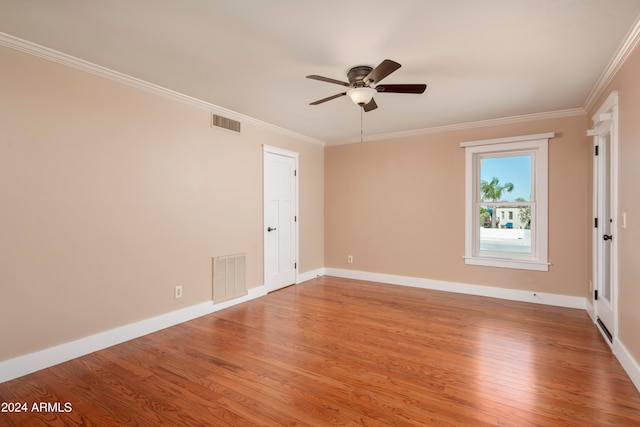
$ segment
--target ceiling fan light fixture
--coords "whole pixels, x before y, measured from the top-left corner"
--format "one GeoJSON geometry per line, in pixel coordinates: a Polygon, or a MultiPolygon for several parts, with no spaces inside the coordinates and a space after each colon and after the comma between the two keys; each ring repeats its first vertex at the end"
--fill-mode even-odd
{"type": "Polygon", "coordinates": [[[357,87],[351,89],[347,91],[347,94],[354,103],[361,106],[368,104],[377,92],[375,89],[368,87],[357,87]]]}

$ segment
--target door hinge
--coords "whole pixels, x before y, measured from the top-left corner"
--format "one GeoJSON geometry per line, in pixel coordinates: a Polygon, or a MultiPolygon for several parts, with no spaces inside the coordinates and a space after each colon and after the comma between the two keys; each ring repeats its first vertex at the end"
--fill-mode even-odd
{"type": "Polygon", "coordinates": [[[594,290],[594,299],[597,300],[598,300],[598,290],[596,290],[598,289],[594,290]]]}
{"type": "Polygon", "coordinates": [[[294,176],[297,176],[297,170],[294,170],[294,176]]]}
{"type": "Polygon", "coordinates": [[[595,147],[595,156],[598,156],[599,154],[599,147],[597,144],[595,147]]]}
{"type": "Polygon", "coordinates": [[[294,222],[297,222],[297,216],[294,216],[294,222]]]}
{"type": "Polygon", "coordinates": [[[598,218],[594,218],[594,228],[598,228],[598,218]]]}
{"type": "Polygon", "coordinates": [[[297,269],[297,263],[294,263],[294,269],[297,269]]]}

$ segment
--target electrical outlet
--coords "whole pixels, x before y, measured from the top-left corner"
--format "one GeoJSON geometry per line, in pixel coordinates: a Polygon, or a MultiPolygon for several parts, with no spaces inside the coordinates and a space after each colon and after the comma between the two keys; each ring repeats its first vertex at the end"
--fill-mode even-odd
{"type": "Polygon", "coordinates": [[[352,255],[348,255],[347,262],[349,263],[353,263],[353,257],[352,255]]]}
{"type": "Polygon", "coordinates": [[[182,287],[183,286],[179,285],[175,287],[174,298],[181,298],[182,296],[182,287]]]}

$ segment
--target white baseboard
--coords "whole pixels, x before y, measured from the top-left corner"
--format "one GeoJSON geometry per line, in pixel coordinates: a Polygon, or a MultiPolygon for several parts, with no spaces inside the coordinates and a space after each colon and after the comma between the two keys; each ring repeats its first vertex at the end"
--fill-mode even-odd
{"type": "Polygon", "coordinates": [[[616,338],[615,338],[613,342],[613,352],[626,372],[638,391],[640,392],[640,366],[637,361],[633,358],[624,345],[616,338]]]}
{"type": "Polygon", "coordinates": [[[303,273],[298,274],[297,279],[297,283],[300,283],[325,275],[325,268],[322,268],[314,270],[303,273]]]}
{"type": "Polygon", "coordinates": [[[209,301],[123,326],[39,351],[0,362],[0,383],[14,379],[73,359],[136,338],[203,316],[234,305],[260,297],[266,294],[264,286],[260,286],[249,290],[246,296],[218,304],[209,301]]]}
{"type": "Polygon", "coordinates": [[[586,309],[587,303],[586,298],[580,297],[511,289],[444,281],[428,279],[359,271],[342,269],[325,268],[326,275],[390,284],[459,293],[518,301],[581,309],[586,309]]]}

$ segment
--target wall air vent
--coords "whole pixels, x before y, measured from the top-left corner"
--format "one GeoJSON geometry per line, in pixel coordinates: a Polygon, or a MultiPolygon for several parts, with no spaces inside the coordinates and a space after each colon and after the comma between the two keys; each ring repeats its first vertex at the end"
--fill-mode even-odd
{"type": "Polygon", "coordinates": [[[212,114],[211,127],[215,127],[224,129],[238,133],[242,132],[241,131],[241,123],[238,121],[214,114],[212,114]]]}
{"type": "Polygon", "coordinates": [[[243,296],[247,295],[246,280],[246,254],[233,255],[223,256],[213,258],[213,299],[214,303],[218,303],[243,296]]]}

